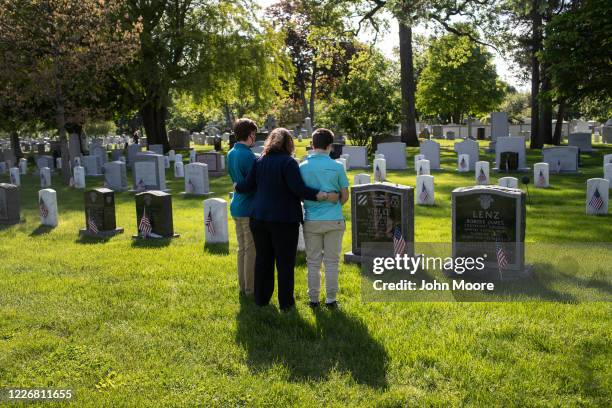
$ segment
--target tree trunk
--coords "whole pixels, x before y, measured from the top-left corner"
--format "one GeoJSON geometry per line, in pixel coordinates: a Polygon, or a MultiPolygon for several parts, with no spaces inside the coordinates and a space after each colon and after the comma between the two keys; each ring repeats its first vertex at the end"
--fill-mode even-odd
{"type": "Polygon", "coordinates": [[[552,118],[553,116],[552,101],[549,95],[551,88],[551,84],[547,65],[544,62],[541,66],[541,79],[540,102],[540,118],[539,130],[542,135],[542,140],[543,144],[553,144],[553,139],[552,118]]]}
{"type": "Polygon", "coordinates": [[[66,134],[65,109],[64,102],[60,86],[58,84],[58,96],[56,102],[56,124],[58,131],[62,161],[62,180],[65,185],[70,185],[71,171],[72,167],[70,153],[68,146],[66,134]]]}
{"type": "Polygon", "coordinates": [[[539,62],[537,56],[541,43],[541,38],[540,34],[542,21],[541,15],[538,9],[539,4],[539,0],[531,0],[531,14],[532,30],[531,53],[531,139],[530,148],[535,149],[542,149],[543,143],[539,127],[539,105],[538,96],[539,98],[540,75],[539,62]]]}
{"type": "Polygon", "coordinates": [[[311,80],[310,98],[309,103],[309,112],[312,126],[314,127],[315,121],[315,102],[317,82],[316,76],[317,72],[317,65],[316,61],[313,61],[311,80]]]}
{"type": "Polygon", "coordinates": [[[149,101],[142,107],[140,111],[147,137],[147,141],[149,145],[154,144],[159,144],[163,145],[164,152],[168,152],[170,149],[166,128],[166,120],[167,108],[157,100],[149,101]]]}
{"type": "Polygon", "coordinates": [[[553,139],[553,144],[557,145],[561,144],[562,137],[562,133],[563,119],[565,112],[565,108],[566,102],[564,98],[559,101],[559,104],[556,118],[556,122],[553,139]]]}
{"type": "Polygon", "coordinates": [[[416,129],[415,100],[415,89],[412,46],[412,29],[401,18],[399,21],[399,38],[400,60],[401,88],[401,141],[405,143],[409,146],[418,146],[419,144],[416,129]]]}
{"type": "Polygon", "coordinates": [[[230,106],[226,103],[224,103],[224,112],[226,123],[226,127],[231,131],[233,128],[233,123],[234,121],[232,117],[232,112],[230,106]]]}
{"type": "MultiPolygon", "coordinates": [[[[11,149],[13,150],[15,157],[17,161],[22,158],[23,158],[23,154],[20,145],[19,136],[19,132],[18,134],[17,130],[13,130],[10,134],[11,149]]],[[[13,164],[17,166],[17,163],[13,164]]]]}

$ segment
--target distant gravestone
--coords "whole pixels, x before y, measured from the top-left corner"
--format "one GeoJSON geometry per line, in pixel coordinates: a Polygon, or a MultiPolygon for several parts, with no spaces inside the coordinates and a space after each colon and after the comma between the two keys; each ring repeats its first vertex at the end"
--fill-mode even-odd
{"type": "Polygon", "coordinates": [[[135,161],[136,156],[142,151],[141,146],[138,144],[133,144],[128,146],[127,155],[127,161],[130,166],[132,166],[135,161]]]}
{"type": "Polygon", "coordinates": [[[24,158],[23,158],[19,160],[19,166],[20,174],[22,175],[26,175],[27,173],[27,160],[24,158]]]}
{"type": "MultiPolygon", "coordinates": [[[[453,258],[463,257],[484,258],[485,269],[482,274],[492,274],[503,279],[520,277],[525,275],[525,251],[524,247],[526,224],[526,214],[525,193],[520,190],[496,186],[474,186],[454,189],[452,193],[452,232],[453,258]]],[[[475,269],[472,273],[479,274],[475,269]]]]}
{"type": "Polygon", "coordinates": [[[446,139],[449,140],[455,140],[455,132],[450,130],[446,132],[446,139]]]}
{"type": "Polygon", "coordinates": [[[5,162],[1,162],[0,160],[0,174],[2,174],[6,173],[7,169],[7,163],[5,162]]]}
{"type": "Polygon", "coordinates": [[[192,163],[196,162],[196,151],[193,149],[189,151],[189,162],[192,163]]]}
{"type": "Polygon", "coordinates": [[[306,137],[311,137],[313,132],[313,128],[312,121],[310,117],[306,117],[304,121],[304,128],[306,131],[306,137]]]}
{"type": "Polygon", "coordinates": [[[102,176],[102,165],[100,157],[96,155],[83,156],[83,166],[85,169],[87,176],[102,176]]]}
{"type": "Polygon", "coordinates": [[[371,243],[384,245],[388,257],[397,254],[406,254],[410,256],[414,254],[414,191],[412,187],[387,183],[356,185],[351,188],[352,251],[345,254],[345,262],[361,262],[362,252],[362,246],[371,243]]]}
{"type": "Polygon", "coordinates": [[[362,173],[354,176],[354,185],[366,184],[370,184],[371,180],[371,178],[369,174],[367,174],[362,173]]]}
{"type": "Polygon", "coordinates": [[[43,155],[39,156],[36,162],[38,170],[40,171],[43,167],[47,167],[52,170],[55,168],[55,161],[53,157],[48,155],[43,155]]]}
{"type": "Polygon", "coordinates": [[[443,133],[443,127],[440,125],[433,125],[432,128],[432,134],[433,138],[438,139],[442,139],[444,138],[443,133]]]}
{"type": "Polygon", "coordinates": [[[57,195],[55,190],[51,189],[43,189],[39,191],[38,198],[38,205],[41,225],[45,226],[56,227],[58,224],[58,216],[57,195]]]}
{"type": "Polygon", "coordinates": [[[348,160],[349,168],[368,168],[367,152],[367,148],[364,146],[354,146],[344,145],[342,149],[343,154],[347,154],[349,156],[348,160]]]}
{"type": "Polygon", "coordinates": [[[418,175],[416,179],[416,201],[417,205],[435,205],[434,186],[434,177],[430,175],[418,175]]]}
{"type": "Polygon", "coordinates": [[[507,112],[491,112],[491,141],[497,141],[501,137],[509,137],[509,127],[508,116],[507,112]]]}
{"type": "Polygon", "coordinates": [[[18,168],[14,167],[9,169],[9,173],[10,183],[17,186],[21,186],[20,172],[18,168]]]}
{"type": "Polygon", "coordinates": [[[515,137],[498,137],[496,143],[496,169],[506,171],[507,167],[510,166],[509,170],[514,171],[527,171],[526,160],[525,138],[521,136],[517,136],[515,137]]]}
{"type": "Polygon", "coordinates": [[[586,197],[586,215],[607,215],[609,204],[609,195],[610,183],[608,180],[601,178],[592,178],[587,180],[586,197]]]}
{"type": "Polygon", "coordinates": [[[604,167],[604,179],[608,180],[612,188],[612,163],[607,163],[604,167]]]}
{"type": "Polygon", "coordinates": [[[163,191],[166,190],[166,185],[164,163],[164,156],[156,154],[140,154],[136,156],[133,168],[133,191],[159,190],[163,191]]]}
{"type": "MultiPolygon", "coordinates": [[[[469,156],[469,161],[467,161],[469,166],[468,170],[474,170],[476,161],[479,161],[479,143],[471,139],[467,139],[461,142],[455,143],[454,148],[458,155],[465,154],[469,156]]],[[[459,171],[467,171],[461,168],[461,166],[457,166],[459,171]]],[[[460,160],[458,163],[460,164],[460,160]]]]}
{"type": "Polygon", "coordinates": [[[332,149],[330,153],[330,157],[335,160],[339,158],[343,153],[343,144],[339,143],[332,143],[332,149]]]}
{"type": "Polygon", "coordinates": [[[374,160],[373,169],[374,181],[377,182],[384,182],[386,179],[386,159],[377,158],[375,159],[374,160]]]}
{"type": "Polygon", "coordinates": [[[550,171],[557,173],[577,173],[579,169],[579,149],[574,146],[558,146],[554,147],[547,147],[542,149],[543,158],[542,162],[548,163],[550,171]]]}
{"type": "Polygon", "coordinates": [[[74,187],[78,189],[85,189],[86,185],[85,170],[85,168],[81,166],[76,166],[73,170],[73,177],[74,187]]]}
{"type": "Polygon", "coordinates": [[[111,152],[111,161],[119,161],[122,156],[123,158],[123,149],[113,149],[111,152]]]}
{"type": "Polygon", "coordinates": [[[209,187],[208,166],[203,163],[191,163],[185,166],[185,190],[184,194],[200,196],[211,194],[209,187]]]}
{"type": "Polygon", "coordinates": [[[345,172],[347,171],[347,163],[346,159],[342,158],[337,158],[339,159],[334,160],[342,165],[345,172]]]}
{"type": "Polygon", "coordinates": [[[55,164],[57,169],[62,169],[62,159],[63,158],[59,157],[57,158],[56,159],[55,164]]]}
{"type": "Polygon", "coordinates": [[[108,157],[106,149],[102,146],[100,145],[96,145],[90,153],[90,155],[97,156],[101,159],[100,160],[101,166],[108,162],[108,157]]]}
{"type": "Polygon", "coordinates": [[[12,225],[20,223],[21,220],[20,215],[20,195],[18,186],[12,184],[0,183],[0,225],[12,225]]]}
{"type": "Polygon", "coordinates": [[[440,144],[432,140],[426,140],[420,143],[420,153],[424,155],[426,159],[430,161],[430,168],[433,170],[440,170],[440,144]]]}
{"type": "Polygon", "coordinates": [[[40,178],[40,184],[42,189],[49,188],[50,188],[52,184],[51,175],[51,170],[47,167],[45,167],[41,169],[40,170],[39,174],[40,178]]]}
{"type": "Polygon", "coordinates": [[[418,161],[417,166],[417,176],[424,175],[430,175],[430,164],[429,160],[423,159],[418,161]]]}
{"type": "Polygon", "coordinates": [[[549,188],[549,164],[541,162],[534,165],[534,185],[539,188],[549,188]]]}
{"type": "Polygon", "coordinates": [[[136,194],[135,197],[137,226],[138,234],[132,238],[167,238],[178,237],[173,228],[172,196],[162,191],[154,190],[136,194]]]}
{"type": "Polygon", "coordinates": [[[602,141],[603,143],[612,144],[612,126],[608,125],[604,125],[601,129],[602,137],[602,141]]]}
{"type": "Polygon", "coordinates": [[[377,149],[377,153],[384,154],[386,161],[387,169],[394,170],[403,170],[407,168],[406,163],[406,144],[401,142],[393,142],[389,143],[382,143],[378,144],[377,149]]]}
{"type": "Polygon", "coordinates": [[[84,236],[105,237],[123,233],[123,228],[117,228],[116,224],[115,203],[114,192],[107,188],[96,188],[84,193],[85,224],[85,228],[80,230],[79,235],[84,236]]]}
{"type": "Polygon", "coordinates": [[[469,172],[470,170],[470,156],[466,154],[459,154],[458,158],[457,171],[460,172],[469,172]]]}
{"type": "Polygon", "coordinates": [[[475,180],[477,185],[486,185],[490,184],[489,179],[489,162],[485,161],[477,161],[475,167],[475,180]]]}
{"type": "Polygon", "coordinates": [[[342,154],[340,157],[340,159],[344,159],[345,161],[345,171],[351,169],[350,164],[350,156],[347,154],[342,154]]]}
{"type": "Polygon", "coordinates": [[[188,149],[190,145],[191,138],[188,130],[180,129],[175,129],[168,132],[169,142],[170,146],[174,149],[188,149]]]}
{"type": "Polygon", "coordinates": [[[499,179],[498,184],[498,185],[502,187],[511,188],[515,189],[518,188],[518,179],[514,177],[503,177],[499,179]]]}
{"type": "Polygon", "coordinates": [[[414,158],[414,169],[415,173],[418,173],[418,162],[425,159],[425,155],[421,154],[416,154],[414,158]]]}
{"type": "Polygon", "coordinates": [[[217,176],[221,176],[225,174],[225,163],[224,156],[217,152],[207,152],[203,153],[197,154],[196,159],[197,162],[206,164],[208,167],[208,174],[213,177],[217,176]]]}
{"type": "Polygon", "coordinates": [[[121,161],[114,161],[104,164],[104,171],[105,181],[106,187],[116,192],[122,192],[128,190],[128,186],[126,169],[126,165],[121,161]]]}
{"type": "Polygon", "coordinates": [[[159,144],[152,144],[154,145],[149,145],[148,150],[162,156],[164,155],[163,145],[159,144]]]}
{"type": "Polygon", "coordinates": [[[205,244],[227,243],[229,242],[228,231],[228,212],[227,203],[225,200],[218,198],[212,198],[203,201],[204,213],[205,244]]]}
{"type": "Polygon", "coordinates": [[[182,161],[175,161],[174,166],[174,177],[177,178],[183,178],[184,176],[184,165],[182,161]]]}
{"type": "Polygon", "coordinates": [[[612,154],[607,154],[603,156],[603,165],[605,166],[607,164],[612,163],[612,154]]]}
{"type": "Polygon", "coordinates": [[[580,149],[580,152],[589,153],[593,151],[592,146],[592,136],[590,132],[581,132],[577,133],[570,133],[568,139],[568,145],[576,147],[580,149]]]}

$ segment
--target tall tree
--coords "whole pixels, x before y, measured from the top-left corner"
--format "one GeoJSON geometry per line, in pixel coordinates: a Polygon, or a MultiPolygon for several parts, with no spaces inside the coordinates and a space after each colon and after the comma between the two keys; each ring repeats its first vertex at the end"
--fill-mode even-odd
{"type": "MultiPolygon", "coordinates": [[[[139,29],[137,24],[129,24],[120,20],[122,15],[122,3],[117,1],[81,0],[6,0],[0,4],[0,85],[1,97],[9,98],[14,109],[19,109],[36,101],[47,101],[52,107],[64,162],[70,162],[66,133],[66,125],[70,118],[91,115],[98,107],[98,96],[103,93],[109,75],[117,66],[129,61],[135,50],[135,36],[139,29]]],[[[62,166],[63,180],[67,183],[70,177],[70,166],[62,166]]]]}

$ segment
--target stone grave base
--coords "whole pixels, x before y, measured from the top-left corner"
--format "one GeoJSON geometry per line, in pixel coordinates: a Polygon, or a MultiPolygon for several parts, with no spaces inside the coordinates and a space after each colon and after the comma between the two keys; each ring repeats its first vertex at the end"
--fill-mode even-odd
{"type": "Polygon", "coordinates": [[[509,269],[502,272],[502,275],[497,268],[486,268],[481,271],[473,271],[468,274],[457,274],[449,271],[445,271],[444,274],[450,278],[457,279],[462,279],[468,281],[514,281],[524,279],[529,279],[533,277],[532,265],[524,265],[522,269],[509,269]]]}
{"type": "Polygon", "coordinates": [[[512,174],[510,173],[523,173],[530,172],[531,170],[531,168],[527,167],[523,168],[519,168],[515,170],[509,170],[511,171],[504,170],[500,170],[500,169],[496,167],[491,170],[494,172],[503,174],[504,173],[512,174]]]}
{"type": "Polygon", "coordinates": [[[152,237],[145,238],[143,237],[139,234],[132,235],[132,239],[139,240],[153,240],[168,239],[179,238],[181,234],[175,233],[171,236],[168,236],[152,237]]]}
{"type": "Polygon", "coordinates": [[[79,230],[79,236],[82,237],[92,237],[97,238],[95,237],[102,238],[111,237],[120,234],[124,232],[124,228],[117,228],[113,230],[104,231],[100,231],[96,234],[91,233],[88,229],[84,228],[79,230]]]}
{"type": "Polygon", "coordinates": [[[171,191],[170,189],[158,190],[154,189],[138,190],[130,189],[125,191],[134,194],[136,194],[149,191],[161,191],[167,193],[171,191]]]}
{"type": "Polygon", "coordinates": [[[209,171],[208,173],[209,177],[216,177],[225,176],[227,173],[224,171],[209,171]]]}
{"type": "Polygon", "coordinates": [[[208,196],[214,194],[214,192],[210,192],[201,194],[197,194],[185,192],[182,192],[178,194],[185,197],[203,197],[208,196]]]}
{"type": "Polygon", "coordinates": [[[20,219],[11,221],[0,221],[0,226],[10,226],[19,224],[24,223],[26,222],[25,218],[21,217],[20,219]]]}

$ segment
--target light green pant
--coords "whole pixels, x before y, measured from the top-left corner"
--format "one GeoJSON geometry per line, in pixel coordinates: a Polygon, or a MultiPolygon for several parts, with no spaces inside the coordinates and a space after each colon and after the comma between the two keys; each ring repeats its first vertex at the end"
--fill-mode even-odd
{"type": "Polygon", "coordinates": [[[321,263],[325,268],[326,303],[330,303],[336,301],[336,295],[338,291],[338,275],[339,263],[342,247],[342,240],[345,229],[345,221],[305,221],[303,230],[306,249],[307,264],[308,272],[308,293],[309,297],[312,302],[318,302],[319,300],[321,281],[321,263]]]}
{"type": "Polygon", "coordinates": [[[256,251],[252,234],[249,225],[249,217],[234,217],[238,247],[237,256],[238,276],[239,288],[248,295],[252,295],[254,292],[254,275],[256,251]]]}

